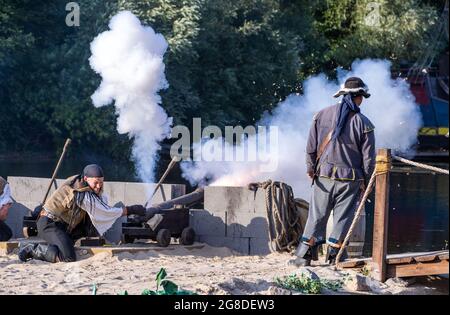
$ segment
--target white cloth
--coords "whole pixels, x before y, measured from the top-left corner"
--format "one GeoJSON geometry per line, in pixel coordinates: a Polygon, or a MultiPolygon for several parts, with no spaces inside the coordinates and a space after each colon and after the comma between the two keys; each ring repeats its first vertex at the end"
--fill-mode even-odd
{"type": "Polygon", "coordinates": [[[7,204],[12,203],[13,203],[13,200],[11,196],[11,192],[9,184],[6,184],[4,188],[3,194],[1,195],[0,196],[0,208],[7,204]]]}
{"type": "Polygon", "coordinates": [[[90,193],[86,193],[85,197],[82,201],[78,206],[82,209],[87,212],[90,218],[93,225],[97,230],[99,234],[103,236],[103,234],[110,229],[116,220],[122,216],[123,212],[123,208],[117,208],[108,206],[108,200],[107,196],[103,195],[100,197],[94,194],[90,193]]]}

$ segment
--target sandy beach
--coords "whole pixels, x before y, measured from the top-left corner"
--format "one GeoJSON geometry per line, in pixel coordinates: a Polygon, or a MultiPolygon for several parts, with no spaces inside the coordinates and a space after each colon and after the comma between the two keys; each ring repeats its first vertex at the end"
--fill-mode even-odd
{"type": "MultiPolygon", "coordinates": [[[[129,294],[138,295],[145,289],[155,290],[155,276],[162,266],[166,269],[170,279],[184,289],[193,291],[199,294],[233,295],[238,294],[297,294],[299,293],[278,288],[274,282],[275,278],[299,272],[299,270],[286,264],[291,255],[276,253],[266,256],[243,256],[226,248],[217,248],[206,245],[202,248],[188,249],[174,245],[173,250],[140,252],[132,254],[127,252],[118,254],[104,253],[89,255],[78,250],[79,260],[73,263],[59,263],[51,265],[40,261],[20,262],[15,254],[0,253],[0,294],[5,295],[25,294],[76,295],[92,294],[93,283],[97,285],[97,294],[119,294],[126,290],[129,294]]],[[[448,280],[433,280],[422,278],[415,281],[408,281],[393,279],[384,284],[371,281],[369,290],[357,291],[353,280],[346,280],[346,284],[336,292],[327,290],[321,294],[448,294],[448,280]]],[[[321,263],[308,269],[323,279],[355,279],[356,275],[365,278],[362,274],[352,270],[335,271],[328,266],[321,263]]]]}

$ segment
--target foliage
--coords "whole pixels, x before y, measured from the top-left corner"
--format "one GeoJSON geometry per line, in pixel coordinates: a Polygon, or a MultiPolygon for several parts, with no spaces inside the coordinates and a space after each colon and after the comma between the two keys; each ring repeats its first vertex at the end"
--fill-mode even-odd
{"type": "MultiPolygon", "coordinates": [[[[391,60],[397,67],[401,62],[415,61],[427,50],[433,45],[432,38],[439,15],[435,7],[427,4],[422,4],[416,0],[375,0],[343,0],[339,1],[329,0],[323,0],[318,8],[321,13],[319,17],[314,23],[319,32],[324,34],[329,49],[324,55],[325,62],[334,67],[339,66],[348,67],[355,58],[385,58],[391,60]]],[[[439,47],[430,53],[437,54],[443,47],[439,47]]]]}
{"type": "MultiPolygon", "coordinates": [[[[156,289],[155,291],[147,289],[144,290],[141,295],[197,295],[194,292],[185,290],[180,290],[178,286],[173,282],[167,279],[167,273],[165,269],[161,268],[156,277],[156,289]],[[160,290],[161,285],[163,289],[160,290]]],[[[97,284],[93,284],[92,295],[97,295],[98,289],[97,284]]],[[[126,290],[118,295],[130,295],[126,290]]]]}
{"type": "Polygon", "coordinates": [[[370,276],[371,272],[370,268],[366,265],[365,265],[360,269],[360,273],[365,276],[367,277],[370,276]]]}
{"type": "Polygon", "coordinates": [[[321,294],[323,289],[327,289],[337,291],[343,286],[345,280],[332,280],[314,279],[302,273],[300,276],[294,274],[280,278],[275,278],[275,283],[279,286],[285,289],[298,291],[304,294],[321,294]]]}
{"type": "Polygon", "coordinates": [[[170,88],[163,92],[163,106],[177,124],[191,125],[193,117],[201,117],[204,124],[227,125],[253,125],[265,111],[270,111],[289,94],[301,92],[301,83],[308,75],[326,72],[333,77],[337,66],[348,67],[355,58],[377,57],[390,59],[396,67],[405,61],[412,63],[428,49],[434,56],[448,46],[448,39],[435,44],[433,34],[444,1],[391,0],[229,0],[78,0],[81,10],[80,27],[66,27],[65,22],[67,0],[26,0],[20,1],[0,0],[0,151],[58,151],[68,136],[74,140],[72,153],[83,150],[91,154],[103,154],[112,160],[129,160],[131,139],[116,132],[116,116],[113,105],[98,109],[93,106],[90,98],[101,80],[89,67],[90,43],[99,33],[107,29],[109,18],[120,10],[131,10],[146,24],[163,34],[171,46],[165,58],[166,72],[170,88]],[[376,26],[366,24],[369,3],[380,3],[380,25],[376,26]]]}

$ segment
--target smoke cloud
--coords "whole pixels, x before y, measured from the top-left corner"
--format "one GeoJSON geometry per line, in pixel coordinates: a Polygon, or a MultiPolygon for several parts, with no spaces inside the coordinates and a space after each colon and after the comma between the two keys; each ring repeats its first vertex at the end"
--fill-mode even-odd
{"type": "Polygon", "coordinates": [[[127,134],[133,139],[133,148],[132,152],[138,175],[144,181],[153,183],[156,154],[160,147],[159,142],[170,135],[170,129],[172,121],[161,106],[161,97],[157,94],[161,90],[169,87],[165,77],[165,66],[163,60],[168,44],[162,35],[157,33],[150,27],[142,25],[137,17],[128,11],[122,11],[112,18],[109,25],[110,30],[99,34],[91,44],[91,51],[90,64],[92,69],[103,77],[101,84],[92,97],[93,104],[97,107],[108,105],[114,102],[118,119],[118,133],[127,134]]]}
{"type": "MultiPolygon", "coordinates": [[[[204,160],[195,162],[182,162],[183,176],[193,184],[204,184],[206,179],[210,180],[212,185],[231,186],[244,186],[252,182],[258,182],[270,179],[286,182],[293,187],[297,197],[308,198],[311,187],[311,180],[306,176],[305,151],[307,138],[314,114],[324,108],[335,104],[339,101],[332,96],[345,81],[348,77],[355,76],[361,77],[369,87],[372,97],[364,100],[361,110],[376,126],[376,142],[378,148],[385,147],[405,152],[416,142],[418,130],[422,123],[420,111],[408,86],[403,79],[391,79],[390,62],[382,60],[367,60],[355,61],[352,66],[352,71],[338,70],[338,82],[331,81],[323,74],[311,77],[304,82],[304,93],[300,95],[291,95],[284,102],[280,103],[272,115],[266,114],[257,125],[278,126],[278,141],[273,144],[279,147],[269,150],[277,153],[270,156],[272,163],[279,165],[273,172],[261,172],[262,161],[244,162],[204,162],[204,160]]],[[[257,136],[251,136],[238,147],[224,143],[224,139],[206,140],[207,143],[216,143],[216,147],[220,147],[222,151],[216,154],[220,156],[245,150],[246,146],[260,150],[260,144],[252,146],[257,140],[257,136]]],[[[194,148],[195,154],[202,155],[201,147],[198,143],[194,148]]]]}

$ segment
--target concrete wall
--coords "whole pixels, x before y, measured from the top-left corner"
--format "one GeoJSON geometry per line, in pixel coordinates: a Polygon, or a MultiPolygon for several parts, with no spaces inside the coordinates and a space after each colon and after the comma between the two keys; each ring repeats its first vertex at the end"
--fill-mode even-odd
{"type": "MultiPolygon", "coordinates": [[[[10,210],[6,223],[10,226],[14,233],[14,238],[18,238],[23,237],[22,228],[22,222],[23,216],[29,215],[32,210],[41,203],[51,179],[43,178],[13,177],[8,177],[7,180],[10,184],[13,198],[16,202],[10,210]]],[[[156,184],[129,183],[119,182],[105,182],[104,190],[109,198],[109,204],[112,206],[119,206],[137,204],[144,204],[148,199],[155,188],[156,184]]],[[[152,203],[156,203],[172,199],[185,194],[185,185],[168,185],[164,184],[158,191],[152,199],[152,203]]],[[[120,218],[106,234],[107,239],[113,242],[118,242],[121,238],[121,223],[127,218],[120,218]]],[[[66,180],[58,179],[52,188],[51,193],[66,180]]]]}
{"type": "Polygon", "coordinates": [[[265,255],[270,253],[270,243],[268,233],[268,224],[266,215],[264,191],[260,189],[256,193],[244,187],[205,187],[204,210],[191,210],[191,225],[196,232],[198,241],[206,243],[212,246],[222,247],[228,247],[242,253],[252,255],[265,255]]]}

